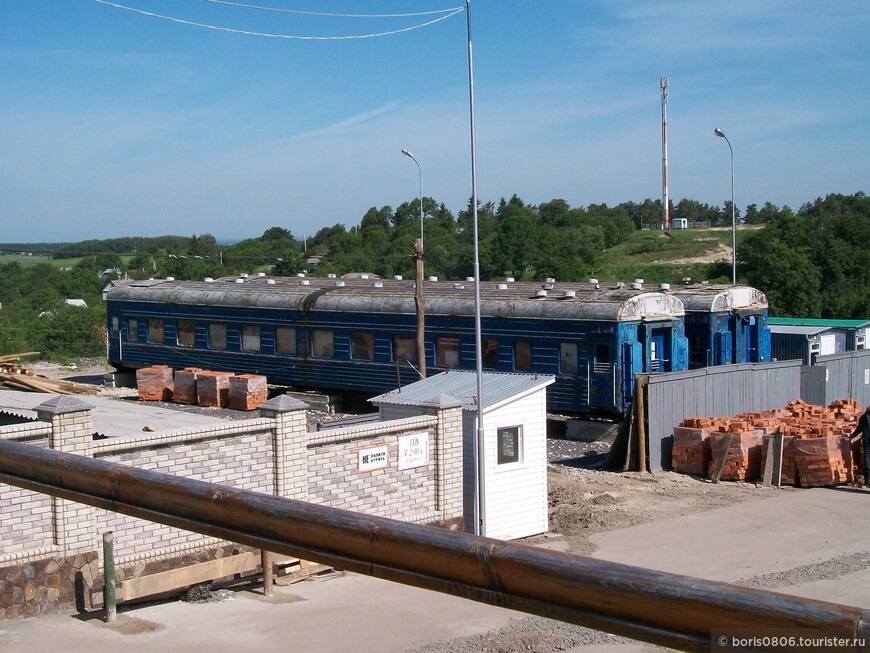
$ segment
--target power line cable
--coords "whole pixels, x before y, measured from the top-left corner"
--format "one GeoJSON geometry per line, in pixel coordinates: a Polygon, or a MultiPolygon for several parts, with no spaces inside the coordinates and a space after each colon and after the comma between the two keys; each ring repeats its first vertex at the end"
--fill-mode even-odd
{"type": "Polygon", "coordinates": [[[382,37],[411,31],[427,27],[442,21],[464,11],[464,7],[455,8],[447,14],[426,22],[408,27],[384,32],[341,36],[334,35],[325,36],[279,34],[267,33],[213,25],[150,12],[140,9],[114,3],[107,0],[95,0],[95,2],[134,13],[185,25],[225,32],[260,37],[293,40],[314,40],[318,41],[341,40],[349,40],[382,37]]]}
{"type": "Polygon", "coordinates": [[[335,13],[317,12],[268,7],[231,2],[224,0],[202,0],[209,3],[234,7],[290,14],[325,17],[354,18],[389,18],[412,17],[441,14],[450,12],[463,10],[462,6],[421,12],[407,13],[373,14],[355,14],[335,13]]]}

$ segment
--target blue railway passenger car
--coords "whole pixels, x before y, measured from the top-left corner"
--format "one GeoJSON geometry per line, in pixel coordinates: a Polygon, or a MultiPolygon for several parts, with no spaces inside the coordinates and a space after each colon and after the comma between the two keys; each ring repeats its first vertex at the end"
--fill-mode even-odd
{"type": "Polygon", "coordinates": [[[689,365],[691,369],[735,363],[758,362],[771,362],[771,342],[768,324],[768,303],[765,294],[754,288],[741,285],[702,284],[687,286],[676,286],[668,290],[683,302],[685,309],[685,334],[689,343],[689,365]]]}
{"type": "MultiPolygon", "coordinates": [[[[265,375],[270,383],[317,389],[381,393],[417,380],[415,335],[416,331],[415,283],[404,280],[240,277],[194,282],[170,280],[135,281],[110,289],[106,295],[110,363],[119,369],[164,364],[174,368],[190,367],[265,375]]],[[[553,374],[557,381],[548,388],[548,409],[586,415],[621,416],[630,405],[635,374],[688,369],[688,347],[683,328],[684,305],[675,294],[621,285],[601,289],[597,284],[513,283],[482,282],[480,292],[483,369],[553,374]]],[[[476,368],[475,307],[474,281],[460,283],[429,281],[424,283],[426,372],[476,368]]]]}

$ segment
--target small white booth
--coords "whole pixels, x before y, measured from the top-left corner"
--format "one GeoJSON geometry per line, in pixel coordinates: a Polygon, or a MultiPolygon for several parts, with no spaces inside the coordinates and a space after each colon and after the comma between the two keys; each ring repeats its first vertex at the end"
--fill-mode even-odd
{"type": "Polygon", "coordinates": [[[423,405],[447,396],[459,400],[463,410],[463,513],[467,531],[499,539],[515,539],[548,532],[546,412],[546,387],[556,380],[548,375],[490,372],[482,372],[483,418],[482,447],[478,431],[477,373],[472,371],[450,370],[369,400],[378,408],[381,420],[399,419],[423,414],[423,405]],[[481,448],[484,455],[479,459],[475,454],[481,448]]]}

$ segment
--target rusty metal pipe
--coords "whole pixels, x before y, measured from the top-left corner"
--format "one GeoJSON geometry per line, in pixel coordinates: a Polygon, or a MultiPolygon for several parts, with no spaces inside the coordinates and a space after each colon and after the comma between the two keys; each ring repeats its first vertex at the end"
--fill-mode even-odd
{"type": "Polygon", "coordinates": [[[870,629],[870,612],[857,608],[661,572],[378,517],[231,488],[13,442],[0,440],[0,481],[101,508],[368,575],[548,617],[686,651],[709,651],[711,629],[792,628],[830,628],[865,637],[870,629]]]}

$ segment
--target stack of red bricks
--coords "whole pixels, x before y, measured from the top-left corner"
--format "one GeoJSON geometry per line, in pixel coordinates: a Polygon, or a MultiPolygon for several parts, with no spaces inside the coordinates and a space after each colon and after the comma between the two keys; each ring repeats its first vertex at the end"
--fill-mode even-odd
{"type": "Polygon", "coordinates": [[[229,407],[237,410],[252,411],[268,399],[268,384],[265,376],[248,374],[236,375],[232,373],[209,371],[193,367],[185,368],[174,372],[170,367],[161,365],[138,369],[136,375],[139,398],[146,401],[170,401],[207,407],[229,407]]]}
{"type": "Polygon", "coordinates": [[[783,456],[780,483],[806,487],[835,485],[853,481],[860,461],[848,438],[861,412],[857,402],[850,400],[839,400],[826,407],[814,406],[798,400],[779,410],[740,414],[732,418],[688,418],[674,430],[673,470],[693,474],[713,473],[727,432],[732,435],[720,478],[724,480],[751,480],[760,477],[764,466],[768,440],[775,434],[783,435],[783,456]]]}
{"type": "Polygon", "coordinates": [[[228,406],[233,409],[247,411],[253,410],[268,399],[268,387],[266,377],[260,375],[242,374],[229,378],[228,406]]]}
{"type": "Polygon", "coordinates": [[[178,403],[191,404],[197,404],[197,377],[203,370],[194,367],[190,367],[175,371],[174,377],[175,388],[174,397],[174,401],[178,403]]]}
{"type": "Polygon", "coordinates": [[[228,372],[208,371],[200,371],[197,375],[196,381],[197,393],[197,402],[200,406],[209,407],[228,407],[229,390],[230,378],[234,376],[233,373],[228,372]]]}
{"type": "Polygon", "coordinates": [[[136,378],[138,395],[141,400],[148,401],[170,401],[173,396],[174,387],[173,372],[170,367],[163,365],[156,365],[149,367],[143,368],[136,370],[136,378]]]}

